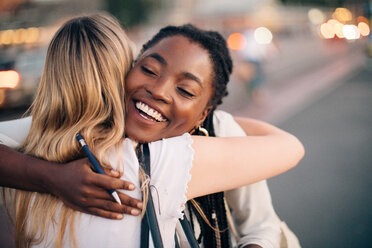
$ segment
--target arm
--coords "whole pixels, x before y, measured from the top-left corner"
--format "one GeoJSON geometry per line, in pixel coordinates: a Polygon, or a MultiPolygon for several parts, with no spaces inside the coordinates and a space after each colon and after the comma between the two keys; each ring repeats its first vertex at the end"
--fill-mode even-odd
{"type": "MultiPolygon", "coordinates": [[[[237,231],[236,242],[239,247],[278,247],[280,243],[280,239],[281,235],[279,218],[276,214],[272,204],[270,192],[266,180],[264,180],[259,182],[231,190],[225,192],[225,197],[229,207],[232,211],[233,223],[237,231]]],[[[214,112],[214,127],[216,136],[220,137],[243,136],[247,135],[230,114],[219,110],[214,112]]]]}
{"type": "Polygon", "coordinates": [[[6,187],[29,190],[30,191],[35,191],[43,193],[48,192],[45,186],[45,182],[48,175],[48,171],[52,170],[55,166],[53,163],[50,167],[45,161],[35,159],[17,152],[9,148],[4,145],[0,145],[0,186],[6,187]],[[24,166],[28,163],[30,166],[24,166]],[[31,165],[33,168],[31,171],[30,168],[31,165]]]}
{"type": "MultiPolygon", "coordinates": [[[[121,189],[134,190],[132,184],[110,176],[97,174],[92,171],[86,159],[82,159],[65,164],[61,164],[53,163],[31,157],[12,150],[4,145],[0,145],[0,186],[44,193],[50,193],[61,198],[64,203],[74,209],[103,217],[115,219],[122,218],[122,213],[134,214],[135,215],[139,214],[138,206],[141,202],[124,194],[119,194],[123,205],[116,204],[107,192],[106,189],[121,189]]],[[[11,141],[13,145],[18,146],[23,140],[27,134],[31,120],[25,121],[28,118],[5,122],[0,122],[0,144],[11,141]]],[[[119,176],[112,173],[111,176],[119,176]]]]}
{"type": "Polygon", "coordinates": [[[192,176],[188,186],[188,190],[187,195],[188,199],[215,192],[223,191],[259,181],[282,173],[296,165],[304,155],[304,149],[300,141],[292,135],[267,123],[257,122],[258,129],[264,129],[268,131],[266,135],[261,135],[245,137],[223,138],[199,137],[192,137],[194,142],[192,146],[195,150],[193,166],[190,172],[192,176]]]}
{"type": "Polygon", "coordinates": [[[114,172],[106,171],[106,173],[111,173],[111,176],[94,173],[91,169],[87,159],[82,159],[65,164],[58,164],[34,158],[12,150],[4,145],[0,145],[0,186],[14,188],[31,191],[36,191],[42,193],[50,193],[58,197],[68,206],[79,211],[107,218],[116,219],[120,219],[123,217],[122,213],[138,215],[141,201],[130,197],[119,192],[119,195],[123,205],[114,202],[107,190],[108,189],[117,189],[134,190],[134,185],[128,182],[112,177],[119,177],[114,172]]]}
{"type": "Polygon", "coordinates": [[[258,136],[269,135],[273,133],[275,133],[277,128],[269,124],[262,121],[257,120],[249,118],[239,117],[234,117],[234,119],[244,131],[247,136],[258,136]]]}

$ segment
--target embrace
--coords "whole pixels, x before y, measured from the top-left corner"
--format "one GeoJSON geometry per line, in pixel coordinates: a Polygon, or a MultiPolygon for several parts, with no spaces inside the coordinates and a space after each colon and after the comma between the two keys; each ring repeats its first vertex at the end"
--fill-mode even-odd
{"type": "Polygon", "coordinates": [[[65,23],[56,33],[49,46],[43,73],[35,99],[30,109],[30,117],[0,124],[0,161],[0,184],[3,188],[4,201],[14,220],[16,247],[140,247],[141,209],[146,204],[142,184],[149,178],[139,166],[135,148],[138,143],[149,142],[151,158],[151,187],[156,188],[155,207],[160,229],[165,247],[175,247],[175,233],[177,221],[186,209],[199,241],[205,247],[229,247],[236,245],[247,247],[280,247],[280,230],[265,182],[262,186],[261,213],[239,213],[239,208],[245,209],[244,191],[231,191],[227,207],[223,192],[261,181],[287,171],[297,165],[304,155],[304,148],[296,137],[267,123],[247,118],[237,118],[216,109],[227,94],[226,88],[233,66],[225,40],[219,33],[199,29],[191,25],[165,27],[144,45],[137,59],[133,61],[131,42],[118,22],[106,13],[73,18],[65,23]],[[92,172],[82,150],[74,138],[80,132],[97,158],[110,176],[92,172]],[[243,237],[245,231],[256,232],[252,238],[236,238],[236,244],[231,243],[232,232],[228,229],[228,213],[231,208],[236,222],[244,223],[239,231],[243,237]],[[114,202],[106,189],[118,189],[123,205],[114,202]],[[17,152],[4,146],[12,143],[18,143],[17,152]],[[185,202],[192,199],[193,204],[185,202]]]}

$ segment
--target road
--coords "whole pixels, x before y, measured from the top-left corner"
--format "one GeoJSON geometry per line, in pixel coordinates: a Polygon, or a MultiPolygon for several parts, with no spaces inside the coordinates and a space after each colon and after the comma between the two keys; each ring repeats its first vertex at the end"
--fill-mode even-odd
{"type": "Polygon", "coordinates": [[[306,150],[306,155],[300,165],[290,172],[269,180],[269,184],[272,194],[274,206],[278,214],[298,236],[303,247],[365,247],[372,247],[372,213],[371,209],[372,203],[372,97],[372,66],[368,69],[363,69],[347,80],[331,92],[280,124],[282,128],[298,136],[305,146],[306,150]]]}
{"type": "Polygon", "coordinates": [[[282,73],[283,64],[294,65],[295,58],[286,55],[287,61],[282,59],[268,65],[265,89],[267,93],[265,101],[255,104],[249,101],[242,85],[232,82],[230,86],[231,95],[222,108],[236,115],[259,118],[275,124],[299,137],[306,149],[305,159],[295,169],[268,181],[271,190],[274,206],[278,214],[297,235],[304,248],[337,248],[372,247],[372,210],[372,88],[372,61],[366,62],[363,46],[334,43],[321,53],[321,44],[312,43],[312,46],[319,46],[312,53],[322,55],[303,60],[301,73],[285,76],[286,72],[282,73]]]}

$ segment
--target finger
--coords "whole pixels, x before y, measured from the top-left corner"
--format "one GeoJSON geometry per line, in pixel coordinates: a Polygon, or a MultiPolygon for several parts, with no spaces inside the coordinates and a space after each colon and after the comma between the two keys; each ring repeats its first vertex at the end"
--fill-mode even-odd
{"type": "Polygon", "coordinates": [[[97,208],[91,207],[93,208],[89,208],[85,209],[85,212],[89,214],[95,215],[101,217],[109,219],[114,219],[119,220],[123,219],[124,215],[120,213],[111,212],[103,209],[97,208]]]}
{"type": "Polygon", "coordinates": [[[119,197],[123,205],[126,205],[133,208],[142,209],[143,205],[142,201],[138,199],[133,198],[127,195],[120,192],[118,192],[119,197]]]}
{"type": "Polygon", "coordinates": [[[73,209],[84,213],[93,215],[105,218],[112,219],[121,219],[124,217],[123,213],[119,212],[117,212],[107,211],[107,210],[94,207],[90,207],[84,206],[82,207],[77,205],[71,204],[68,202],[64,202],[65,205],[73,209]]]}
{"type": "Polygon", "coordinates": [[[91,177],[90,176],[91,183],[99,187],[107,189],[118,189],[133,190],[135,189],[135,185],[133,183],[123,180],[117,178],[113,178],[106,175],[103,175],[97,174],[91,177]]]}
{"type": "Polygon", "coordinates": [[[86,199],[100,199],[111,200],[112,198],[111,194],[108,191],[108,190],[98,187],[95,184],[94,186],[86,187],[85,186],[81,193],[80,193],[82,197],[83,197],[86,199]]]}
{"type": "Polygon", "coordinates": [[[103,210],[115,213],[121,213],[128,214],[136,216],[140,214],[141,211],[139,209],[128,206],[124,204],[121,205],[117,203],[112,200],[105,200],[97,199],[94,199],[90,200],[90,207],[88,208],[94,208],[103,210]]]}
{"type": "MultiPolygon", "coordinates": [[[[86,190],[84,194],[84,202],[80,201],[80,205],[82,205],[86,207],[98,206],[99,205],[94,205],[94,200],[103,200],[114,201],[114,199],[110,193],[106,190],[97,187],[93,187],[86,190]]],[[[122,204],[124,207],[116,209],[119,211],[123,211],[128,214],[132,214],[136,215],[137,211],[132,211],[132,209],[137,209],[135,210],[141,211],[142,207],[142,201],[138,199],[133,198],[125,194],[118,191],[117,192],[122,204]]],[[[110,210],[114,210],[115,211],[112,207],[107,208],[110,210]]]]}
{"type": "Polygon", "coordinates": [[[112,169],[110,169],[104,168],[104,170],[105,174],[111,177],[118,178],[120,178],[120,174],[119,172],[112,169]]]}

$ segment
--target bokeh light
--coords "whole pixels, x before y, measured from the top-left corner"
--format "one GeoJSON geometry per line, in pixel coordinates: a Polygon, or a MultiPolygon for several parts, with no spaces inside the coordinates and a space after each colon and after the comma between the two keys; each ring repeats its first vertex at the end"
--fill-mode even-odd
{"type": "Polygon", "coordinates": [[[344,25],[343,27],[343,31],[344,35],[347,40],[352,40],[359,39],[360,37],[360,32],[357,26],[353,25],[344,25]]]}
{"type": "Polygon", "coordinates": [[[2,106],[5,101],[5,91],[0,89],[0,106],[2,106]]]}
{"type": "Polygon", "coordinates": [[[0,38],[0,43],[6,45],[10,45],[12,43],[13,37],[15,33],[15,31],[13,30],[4,30],[6,31],[2,31],[0,35],[1,35],[0,38]]]}
{"type": "Polygon", "coordinates": [[[25,29],[21,28],[22,29],[19,29],[15,31],[13,39],[13,43],[18,44],[24,43],[27,36],[27,31],[25,29]]]}
{"type": "Polygon", "coordinates": [[[247,41],[244,35],[240,33],[232,33],[228,38],[227,42],[229,47],[233,50],[240,50],[244,49],[247,43],[247,41]]]}
{"type": "Polygon", "coordinates": [[[38,41],[40,35],[40,31],[39,29],[35,27],[32,27],[27,29],[27,37],[25,41],[27,43],[34,43],[38,41]]]}
{"type": "Polygon", "coordinates": [[[334,25],[334,27],[333,28],[336,36],[341,39],[346,37],[344,35],[343,32],[343,27],[344,25],[338,22],[334,25]]]}
{"type": "Polygon", "coordinates": [[[358,28],[360,32],[360,35],[364,36],[368,36],[370,33],[370,28],[368,24],[364,22],[359,22],[358,24],[358,28]]]}
{"type": "Polygon", "coordinates": [[[272,33],[268,28],[264,27],[258,27],[254,32],[254,37],[255,41],[259,44],[270,44],[272,41],[273,37],[272,33]]]}
{"type": "Polygon", "coordinates": [[[331,25],[333,29],[338,23],[341,23],[337,20],[335,19],[331,19],[326,22],[331,25]]]}
{"type": "Polygon", "coordinates": [[[315,24],[313,25],[318,25],[324,22],[325,20],[325,14],[320,10],[316,8],[313,8],[308,11],[308,17],[311,23],[315,24]]]}
{"type": "Polygon", "coordinates": [[[26,29],[22,28],[14,30],[6,30],[0,31],[0,45],[17,45],[27,43],[35,43],[39,41],[40,35],[40,29],[35,27],[31,27],[26,29]]]}
{"type": "Polygon", "coordinates": [[[369,24],[369,22],[367,18],[363,16],[358,16],[357,21],[357,23],[363,22],[367,24],[369,24]]]}
{"type": "Polygon", "coordinates": [[[333,14],[332,17],[342,23],[346,23],[351,21],[352,19],[352,13],[346,8],[337,8],[333,14]]]}
{"type": "Polygon", "coordinates": [[[324,24],[321,24],[320,28],[320,32],[323,38],[327,39],[331,39],[335,37],[335,32],[331,24],[327,23],[322,23],[324,24]]]}
{"type": "Polygon", "coordinates": [[[19,73],[13,70],[9,70],[7,71],[0,71],[0,88],[13,88],[17,87],[20,81],[20,77],[19,73]]]}

